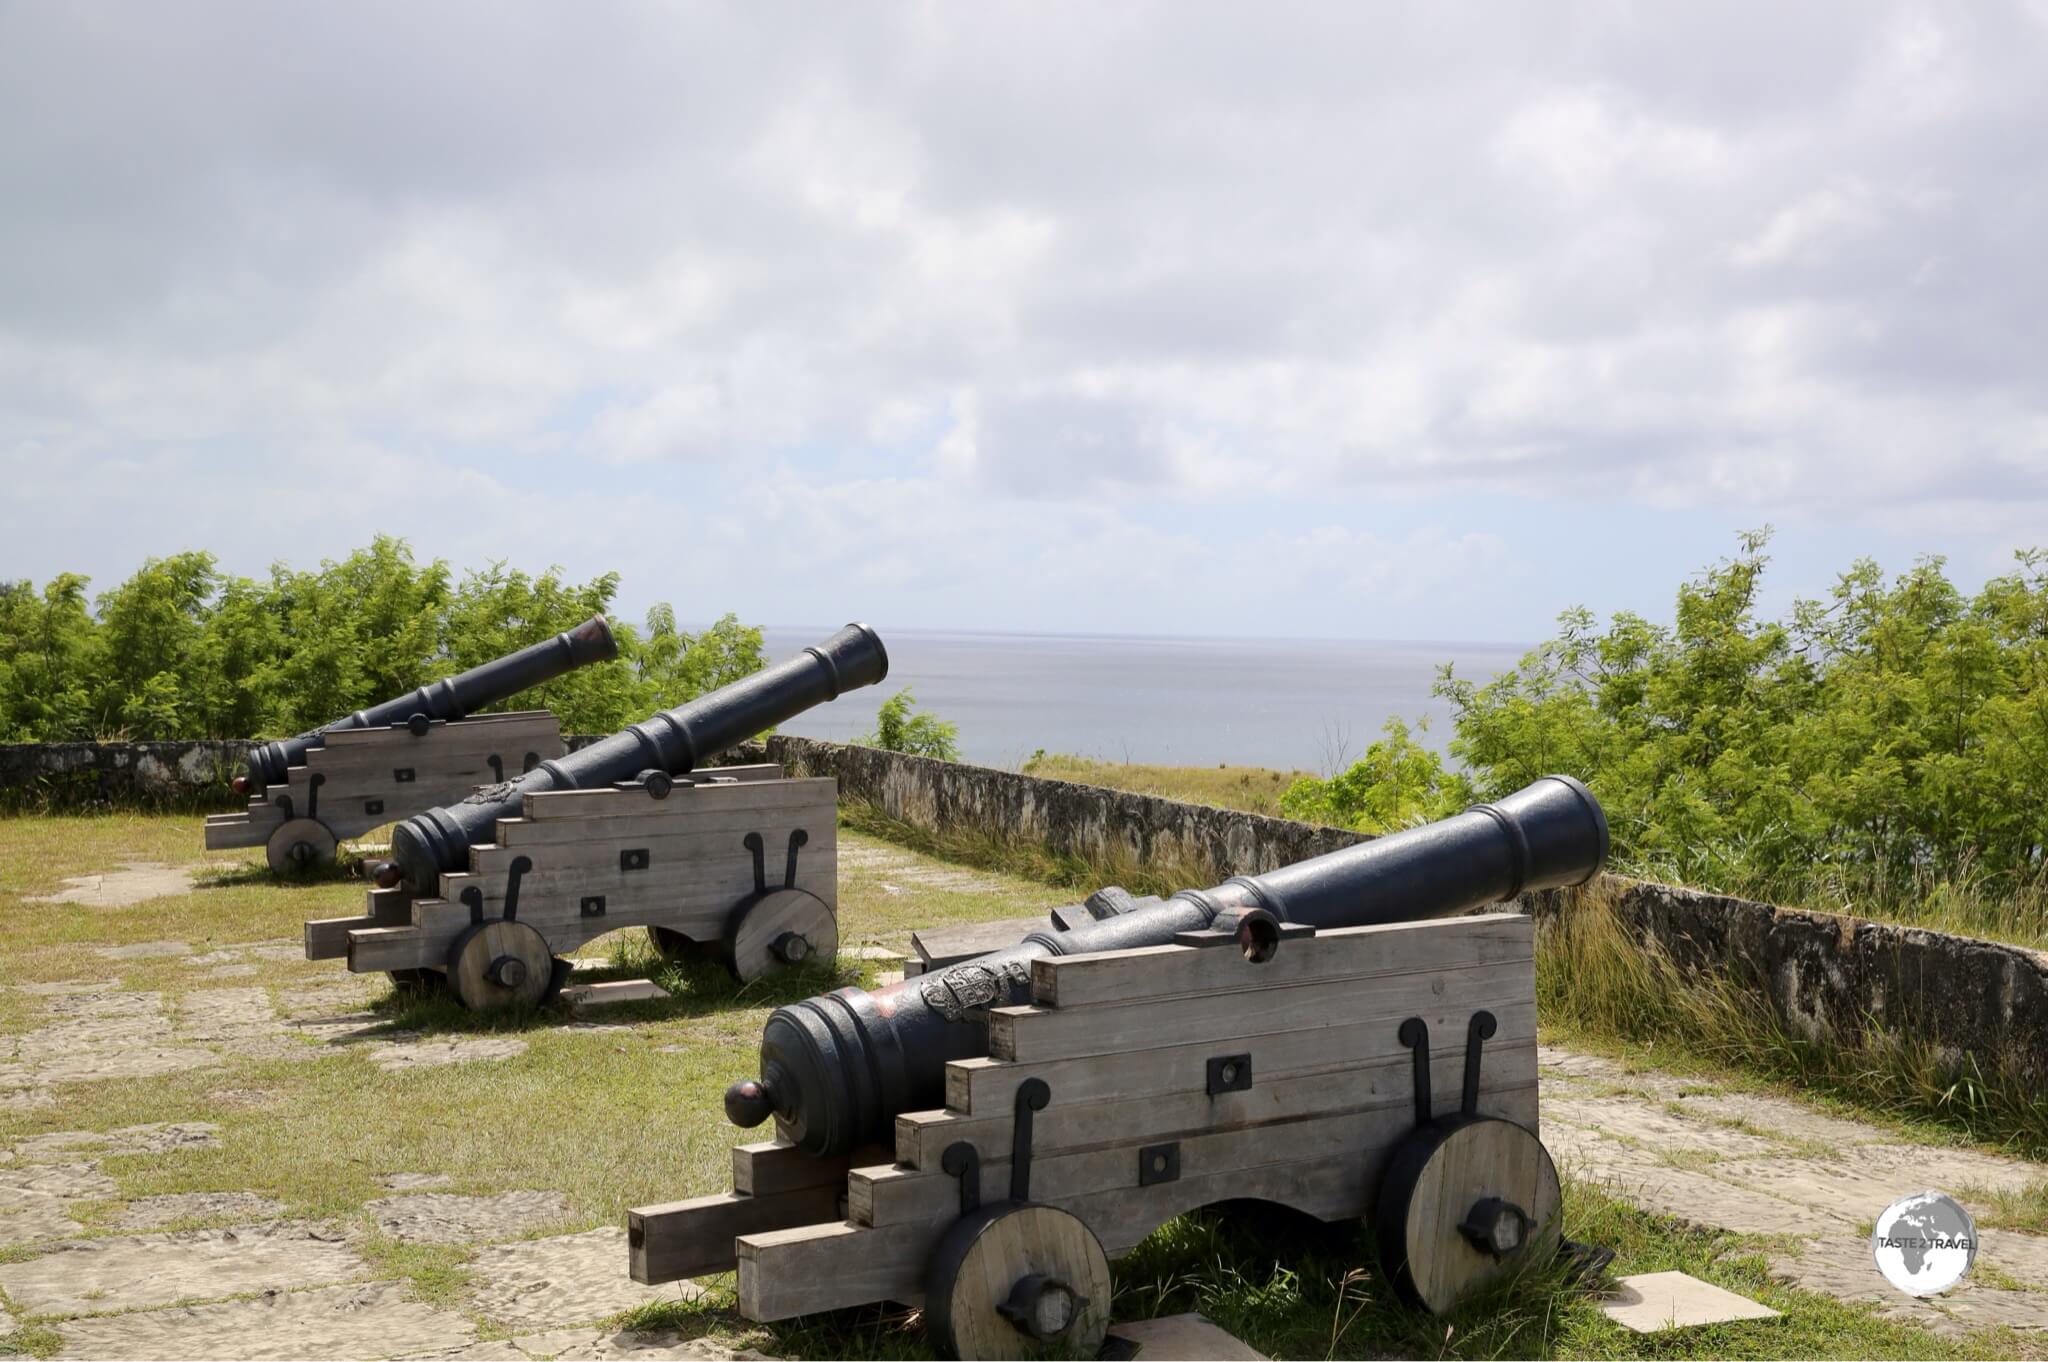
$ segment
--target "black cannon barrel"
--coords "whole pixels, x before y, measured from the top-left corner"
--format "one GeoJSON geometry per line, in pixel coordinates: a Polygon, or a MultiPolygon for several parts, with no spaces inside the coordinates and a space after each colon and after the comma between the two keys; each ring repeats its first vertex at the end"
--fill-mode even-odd
{"type": "Polygon", "coordinates": [[[1533,889],[1583,883],[1599,871],[1608,851],[1608,829],[1601,807],[1582,783],[1568,776],[1547,776],[1493,804],[1256,876],[1238,876],[1212,889],[1183,891],[1166,900],[1130,901],[1126,910],[1065,930],[1041,929],[1014,946],[870,993],[850,987],[777,1009],[764,1026],[759,1079],[737,1082],[725,1095],[728,1116],[747,1127],[777,1116],[784,1136],[813,1154],[844,1153],[870,1140],[885,1139],[894,1115],[942,1105],[946,1061],[987,1054],[987,1028],[979,1009],[1030,1002],[1032,959],[1167,944],[1179,933],[1232,926],[1250,949],[1254,927],[1277,934],[1276,921],[1330,929],[1450,916],[1533,889]]]}
{"type": "Polygon", "coordinates": [[[394,829],[392,848],[398,875],[417,893],[433,893],[441,873],[467,868],[469,846],[492,841],[496,819],[518,814],[525,793],[604,786],[630,779],[648,769],[684,775],[704,760],[844,692],[879,682],[887,675],[888,658],[880,637],[865,624],[853,623],[788,661],[755,673],[561,758],[544,762],[516,779],[483,787],[465,801],[408,818],[394,829]]]}
{"type": "Polygon", "coordinates": [[[249,757],[247,789],[253,792],[268,784],[284,784],[289,767],[304,763],[307,751],[324,745],[324,735],[333,731],[385,726],[406,722],[416,715],[451,722],[585,665],[617,657],[617,646],[606,618],[600,613],[576,628],[311,731],[289,739],[262,744],[249,757]]]}

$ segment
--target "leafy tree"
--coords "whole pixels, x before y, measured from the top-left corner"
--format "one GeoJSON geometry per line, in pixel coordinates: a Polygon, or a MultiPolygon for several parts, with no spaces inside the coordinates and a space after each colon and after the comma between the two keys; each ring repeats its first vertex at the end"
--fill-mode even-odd
{"type": "Polygon", "coordinates": [[[98,714],[137,736],[176,738],[205,732],[195,654],[205,628],[206,606],[218,583],[211,554],[196,552],[150,560],[122,585],[101,595],[97,603],[104,653],[96,681],[98,714]]]}
{"type": "Polygon", "coordinates": [[[2023,552],[2017,570],[1966,599],[1930,558],[1888,583],[1875,564],[1862,560],[1839,578],[1827,600],[1797,602],[1782,622],[1757,618],[1767,531],[1744,536],[1739,554],[1681,586],[1671,627],[1617,614],[1603,633],[1583,609],[1562,615],[1560,635],[1525,656],[1515,670],[1480,686],[1445,668],[1435,689],[1454,709],[1458,735],[1451,745],[1482,797],[1498,795],[1552,769],[1586,778],[1607,809],[1619,859],[1652,873],[1768,896],[1797,897],[1822,881],[1842,893],[1904,894],[1934,878],[1963,877],[2014,886],[2037,884],[2048,871],[2048,807],[2037,795],[2048,779],[2048,554],[2023,552]]]}
{"type": "Polygon", "coordinates": [[[941,720],[933,715],[915,712],[915,700],[910,688],[905,687],[883,702],[878,711],[876,732],[855,740],[861,744],[892,751],[950,761],[958,761],[957,725],[941,720]]]}
{"type": "Polygon", "coordinates": [[[1383,737],[1369,745],[1362,759],[1329,779],[1299,778],[1281,797],[1281,811],[1290,818],[1381,833],[1449,816],[1472,803],[1471,784],[1460,774],[1446,769],[1438,755],[1414,740],[1408,726],[1398,718],[1390,718],[1382,729],[1383,737]]]}
{"type": "MultiPolygon", "coordinates": [[[[0,741],[52,741],[124,733],[140,738],[258,737],[303,731],[566,630],[611,607],[620,579],[609,572],[582,584],[567,581],[556,567],[534,577],[498,562],[454,580],[445,561],[418,562],[404,540],[380,536],[364,549],[306,571],[275,564],[267,580],[223,576],[208,553],[155,558],[88,608],[87,578],[61,574],[38,593],[29,582],[0,583],[0,741]]],[[[621,655],[525,692],[493,708],[553,708],[567,732],[607,733],[755,671],[763,662],[760,633],[729,614],[698,635],[679,630],[669,605],[652,609],[644,639],[630,625],[614,623],[621,655]]]]}
{"type": "Polygon", "coordinates": [[[636,717],[674,706],[760,670],[765,662],[760,628],[741,624],[735,615],[728,613],[701,634],[693,635],[678,630],[672,607],[664,603],[651,608],[646,620],[646,634],[625,652],[635,672],[634,703],[636,717]]]}
{"type": "Polygon", "coordinates": [[[105,645],[87,607],[88,578],[69,573],[56,576],[39,595],[28,581],[0,585],[0,736],[12,741],[58,741],[91,739],[100,731],[91,682],[99,672],[105,645]]]}

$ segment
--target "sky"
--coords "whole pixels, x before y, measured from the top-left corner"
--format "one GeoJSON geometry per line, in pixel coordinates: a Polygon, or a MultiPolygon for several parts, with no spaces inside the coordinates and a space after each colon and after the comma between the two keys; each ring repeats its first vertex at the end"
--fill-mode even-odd
{"type": "Polygon", "coordinates": [[[1860,555],[1896,571],[1936,553],[1972,588],[2048,530],[2048,3],[1150,5],[94,4],[0,2],[0,579],[83,571],[109,587],[150,556],[203,547],[238,574],[343,555],[384,531],[429,558],[622,575],[621,614],[667,599],[684,619],[1130,634],[1530,641],[1567,605],[1666,615],[1678,581],[1734,550],[1740,530],[1774,525],[1771,603],[1821,592],[1860,555]]]}

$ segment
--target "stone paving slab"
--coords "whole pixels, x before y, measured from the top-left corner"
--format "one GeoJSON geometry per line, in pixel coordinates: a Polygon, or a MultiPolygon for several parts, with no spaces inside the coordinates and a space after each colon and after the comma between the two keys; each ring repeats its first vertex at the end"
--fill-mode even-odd
{"type": "Polygon", "coordinates": [[[625,1229],[613,1226],[571,1235],[484,1247],[471,1260],[470,1305],[478,1314],[513,1329],[547,1328],[600,1319],[648,1303],[694,1299],[703,1289],[690,1281],[653,1287],[632,1282],[625,1269],[628,1258],[625,1229]]]}
{"type": "Polygon", "coordinates": [[[199,1220],[228,1221],[244,1224],[280,1217],[285,1209],[283,1202],[248,1191],[178,1193],[143,1197],[130,1203],[113,1222],[117,1228],[136,1230],[158,1229],[174,1223],[199,1220]]]}
{"type": "Polygon", "coordinates": [[[1643,1207],[1695,1224],[1743,1233],[1794,1237],[1800,1244],[1771,1254],[1772,1272],[1799,1286],[1840,1299],[1872,1302],[1884,1315],[1952,1335],[1990,1325],[2048,1331],[2048,1238],[2007,1230],[1980,1232],[1979,1272],[1947,1296],[1920,1301],[1898,1292],[1874,1267],[1865,1226],[1898,1197],[1931,1188],[1955,1195],[1981,1214],[1984,1192],[2013,1192],[2048,1181],[2048,1166],[1966,1150],[1908,1144],[1878,1127],[1814,1111],[1784,1097],[1706,1090],[1699,1084],[1647,1083],[1608,1060],[1545,1050],[1543,1140],[1568,1175],[1603,1184],[1643,1207]],[[2037,1290],[2012,1290],[1991,1284],[1998,1273],[2037,1290]],[[1620,1086],[1649,1091],[1649,1098],[1612,1096],[1620,1086]]]}
{"type": "Polygon", "coordinates": [[[526,1052],[527,1042],[523,1037],[494,1035],[424,1037],[416,1035],[401,1035],[373,1044],[370,1051],[371,1062],[389,1073],[464,1062],[504,1060],[526,1052]]]}
{"type": "Polygon", "coordinates": [[[1763,1093],[1691,1093],[1680,1093],[1672,1099],[1690,1115],[1724,1122],[1738,1120],[1779,1140],[1807,1142],[1836,1148],[1896,1140],[1896,1136],[1875,1126],[1816,1111],[1797,1102],[1763,1093]]]}
{"type": "Polygon", "coordinates": [[[408,1362],[530,1362],[537,1359],[558,1359],[562,1362],[580,1362],[584,1359],[634,1359],[639,1362],[770,1362],[768,1356],[752,1350],[736,1349],[711,1338],[685,1338],[672,1332],[642,1333],[580,1329],[514,1336],[506,1340],[479,1342],[453,1349],[400,1355],[408,1362]]]}
{"type": "Polygon", "coordinates": [[[1931,1188],[1950,1192],[1969,1184],[2017,1191],[2041,1175],[2027,1167],[1972,1152],[1913,1146],[1861,1146],[1842,1159],[1758,1158],[1717,1163],[1708,1170],[1717,1178],[1841,1215],[1860,1223],[1873,1220],[1898,1197],[1931,1188]]]}
{"type": "Polygon", "coordinates": [[[1558,1120],[1665,1149],[1689,1150],[1703,1154],[1729,1157],[1783,1150],[1782,1144],[1765,1137],[1671,1114],[1661,1107],[1630,1098],[1563,1098],[1542,1100],[1541,1113],[1545,1121],[1558,1120]]]}
{"type": "Polygon", "coordinates": [[[91,1162],[64,1164],[35,1164],[0,1168],[0,1245],[20,1245],[44,1240],[65,1239],[82,1231],[83,1227],[69,1212],[71,1202],[106,1199],[118,1196],[118,1186],[91,1162]]]}
{"type": "Polygon", "coordinates": [[[22,1140],[12,1147],[16,1156],[28,1162],[84,1154],[97,1157],[131,1155],[153,1155],[218,1146],[218,1126],[208,1122],[142,1123],[105,1132],[83,1131],[52,1132],[22,1140]]]}
{"type": "Polygon", "coordinates": [[[418,1243],[467,1243],[516,1238],[561,1222],[569,1215],[568,1199],[559,1192],[516,1191],[489,1196],[463,1196],[429,1193],[379,1199],[366,1204],[380,1231],[396,1240],[418,1243]]]}
{"type": "MultiPolygon", "coordinates": [[[[476,1328],[465,1316],[410,1300],[404,1282],[383,1282],[333,1286],[296,1292],[268,1292],[252,1299],[69,1321],[56,1327],[64,1343],[59,1357],[89,1359],[219,1359],[224,1362],[283,1357],[310,1359],[375,1358],[459,1347],[476,1339],[476,1328]]],[[[524,1354],[502,1352],[493,1355],[523,1358],[524,1354]]]]}
{"type": "Polygon", "coordinates": [[[245,1292],[329,1284],[362,1274],[367,1266],[335,1231],[316,1225],[283,1221],[269,1225],[61,1242],[36,1259],[0,1265],[0,1288],[24,1314],[63,1315],[141,1309],[184,1301],[216,1299],[245,1292]]]}
{"type": "Polygon", "coordinates": [[[234,863],[205,863],[173,867],[154,862],[121,862],[121,870],[64,879],[59,889],[51,894],[24,898],[23,903],[74,903],[89,907],[108,908],[128,907],[157,898],[190,894],[197,888],[196,877],[201,874],[231,867],[234,863]]]}

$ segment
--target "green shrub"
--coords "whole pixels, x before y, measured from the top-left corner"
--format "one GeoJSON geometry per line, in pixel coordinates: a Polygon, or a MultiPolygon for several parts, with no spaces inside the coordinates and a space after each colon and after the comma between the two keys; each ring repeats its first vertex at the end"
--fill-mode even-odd
{"type": "Polygon", "coordinates": [[[856,740],[860,744],[897,752],[951,761],[958,761],[957,726],[929,714],[916,713],[913,693],[906,686],[882,703],[878,711],[876,731],[856,740]]]}

